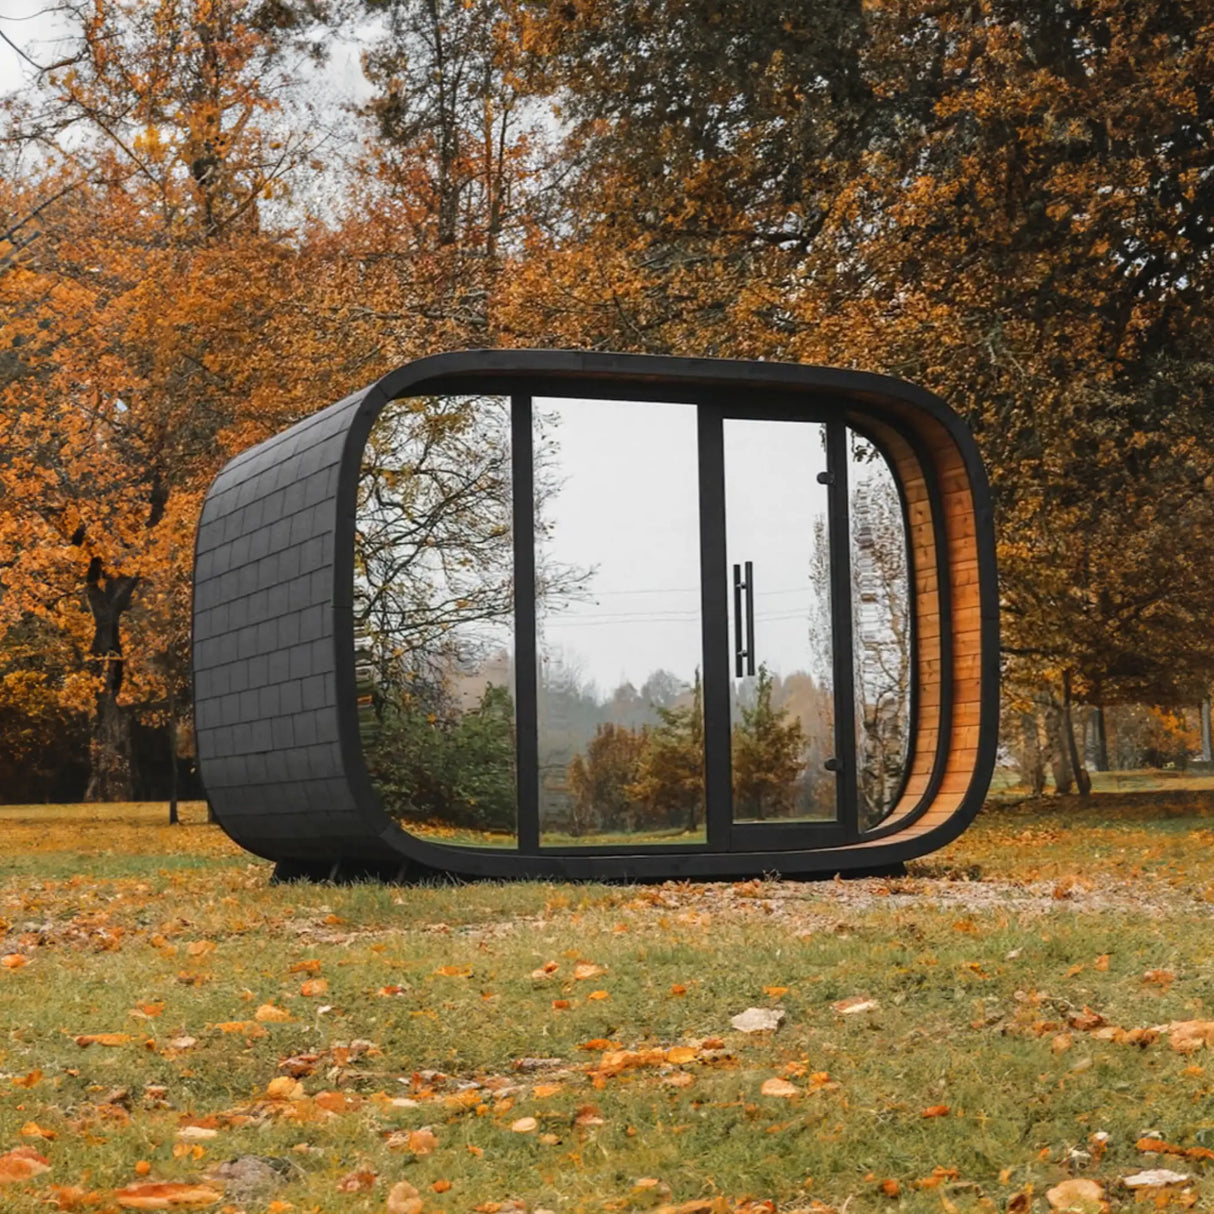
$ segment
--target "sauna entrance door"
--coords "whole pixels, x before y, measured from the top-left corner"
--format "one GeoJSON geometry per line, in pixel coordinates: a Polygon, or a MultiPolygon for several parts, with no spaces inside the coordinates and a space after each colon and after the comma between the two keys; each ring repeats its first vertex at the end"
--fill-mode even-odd
{"type": "Polygon", "coordinates": [[[722,487],[716,528],[706,527],[705,541],[717,550],[705,554],[725,610],[715,625],[716,677],[708,676],[713,702],[706,733],[724,743],[709,749],[710,817],[735,851],[822,845],[854,834],[854,814],[849,813],[847,734],[837,723],[851,720],[849,656],[838,652],[850,629],[838,627],[847,585],[839,566],[846,563],[845,466],[843,423],[828,417],[819,420],[730,411],[706,420],[705,449],[710,464],[719,425],[720,468],[706,470],[709,479],[722,487]]]}

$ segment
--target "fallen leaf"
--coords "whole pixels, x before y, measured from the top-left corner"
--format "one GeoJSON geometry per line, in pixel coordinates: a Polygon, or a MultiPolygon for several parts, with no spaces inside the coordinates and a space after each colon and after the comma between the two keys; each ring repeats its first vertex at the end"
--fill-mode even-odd
{"type": "Polygon", "coordinates": [[[261,1022],[286,1022],[292,1019],[291,1013],[286,1009],[267,1003],[259,1006],[254,1014],[254,1020],[261,1022]]]}
{"type": "Polygon", "coordinates": [[[120,1046],[129,1043],[132,1039],[130,1035],[119,1033],[103,1033],[80,1035],[74,1037],[75,1044],[83,1048],[95,1044],[110,1047],[120,1046]]]}
{"type": "Polygon", "coordinates": [[[276,1077],[267,1085],[265,1094],[268,1099],[286,1101],[300,1099],[306,1094],[302,1084],[288,1075],[276,1077]]]}
{"type": "Polygon", "coordinates": [[[301,986],[300,993],[306,997],[315,997],[323,995],[327,993],[329,988],[327,980],[323,978],[316,978],[305,981],[301,986]]]}
{"type": "Polygon", "coordinates": [[[1176,976],[1174,972],[1162,969],[1147,970],[1143,975],[1143,981],[1148,984],[1157,986],[1166,991],[1174,981],[1176,976]]]}
{"type": "Polygon", "coordinates": [[[761,1094],[765,1096],[788,1099],[799,1094],[799,1089],[793,1084],[782,1078],[774,1077],[765,1080],[760,1089],[761,1094]]]}
{"type": "Polygon", "coordinates": [[[218,1130],[210,1127],[194,1125],[188,1125],[180,1128],[177,1132],[177,1138],[184,1142],[214,1139],[218,1134],[218,1130]]]}
{"type": "Polygon", "coordinates": [[[105,1200],[104,1194],[95,1191],[91,1191],[77,1185],[67,1186],[52,1185],[48,1190],[47,1204],[53,1204],[58,1210],[73,1211],[103,1204],[105,1200]]]}
{"type": "Polygon", "coordinates": [[[23,967],[28,964],[29,958],[23,954],[13,953],[0,956],[0,967],[12,970],[23,967]]]}
{"type": "Polygon", "coordinates": [[[424,1204],[417,1189],[407,1181],[402,1180],[394,1184],[388,1195],[386,1206],[386,1214],[420,1214],[424,1204]]]}
{"type": "Polygon", "coordinates": [[[582,961],[577,963],[574,968],[573,975],[575,980],[583,981],[601,975],[607,971],[603,966],[594,963],[582,961]]]}
{"type": "Polygon", "coordinates": [[[1209,1160],[1214,1159],[1214,1150],[1203,1146],[1187,1147],[1179,1146],[1154,1137],[1144,1137],[1137,1139],[1136,1148],[1141,1151],[1175,1155],[1198,1160],[1209,1160]]]}
{"type": "Polygon", "coordinates": [[[190,942],[186,947],[186,951],[188,955],[195,958],[205,956],[216,950],[216,946],[213,941],[206,940],[190,942]]]}
{"type": "Polygon", "coordinates": [[[29,1121],[22,1126],[19,1132],[20,1136],[25,1137],[36,1137],[49,1140],[53,1140],[58,1136],[56,1131],[41,1126],[37,1123],[33,1121],[29,1121]]]}
{"type": "Polygon", "coordinates": [[[345,1193],[361,1192],[373,1188],[378,1175],[372,1170],[356,1170],[348,1173],[337,1182],[337,1191],[345,1193]]]}
{"type": "Polygon", "coordinates": [[[408,1149],[416,1156],[430,1155],[438,1146],[438,1140],[434,1132],[426,1127],[409,1133],[408,1138],[408,1149]]]}
{"type": "Polygon", "coordinates": [[[18,1147],[0,1156],[0,1185],[23,1181],[50,1170],[50,1160],[30,1147],[18,1147]]]}
{"type": "Polygon", "coordinates": [[[895,1179],[885,1179],[880,1184],[880,1190],[886,1197],[895,1198],[899,1196],[901,1189],[899,1182],[895,1179]]]}
{"type": "Polygon", "coordinates": [[[556,1094],[562,1090],[562,1084],[558,1083],[546,1083],[535,1085],[532,1090],[532,1097],[538,1099],[546,1098],[556,1094]]]}
{"type": "Polygon", "coordinates": [[[610,998],[609,992],[605,990],[597,990],[590,992],[587,996],[587,1000],[595,1001],[606,1000],[610,998]]]}
{"type": "Polygon", "coordinates": [[[764,994],[770,998],[779,998],[788,992],[789,988],[785,986],[772,985],[763,987],[764,994]]]}
{"type": "Polygon", "coordinates": [[[1187,1175],[1179,1173],[1166,1169],[1150,1169],[1123,1178],[1122,1184],[1130,1188],[1158,1188],[1185,1183],[1191,1178],[1187,1175]]]}
{"type": "Polygon", "coordinates": [[[950,1112],[950,1106],[942,1104],[938,1104],[922,1109],[921,1118],[934,1118],[948,1116],[950,1112]]]}
{"type": "Polygon", "coordinates": [[[1214,1045],[1214,1020],[1191,1020],[1170,1024],[1169,1044],[1173,1050],[1183,1053],[1189,1053],[1214,1045]]]}
{"type": "Polygon", "coordinates": [[[830,1004],[836,1012],[844,1015],[861,1013],[876,1009],[879,1005],[876,1001],[863,996],[854,996],[830,1004]]]}
{"type": "Polygon", "coordinates": [[[113,1195],[119,1206],[129,1209],[147,1209],[151,1210],[199,1208],[215,1204],[222,1199],[222,1192],[208,1185],[193,1183],[146,1182],[129,1186],[117,1191],[113,1195]]]}
{"type": "Polygon", "coordinates": [[[672,1046],[666,1052],[666,1060],[673,1065],[683,1065],[694,1060],[698,1054],[698,1050],[690,1046],[672,1046]]]}
{"type": "Polygon", "coordinates": [[[510,1129],[516,1133],[528,1133],[534,1131],[538,1125],[537,1118],[530,1116],[526,1116],[516,1120],[511,1124],[510,1129]]]}
{"type": "Polygon", "coordinates": [[[306,959],[290,964],[288,972],[292,974],[300,973],[317,974],[321,971],[322,964],[319,959],[306,959]]]}
{"type": "Polygon", "coordinates": [[[1083,1178],[1074,1178],[1063,1181],[1047,1191],[1046,1198],[1051,1210],[1062,1212],[1062,1214],[1105,1214],[1109,1206],[1103,1199],[1103,1190],[1101,1185],[1094,1180],[1083,1178]]]}
{"type": "Polygon", "coordinates": [[[559,967],[558,963],[554,961],[549,961],[531,972],[532,979],[542,979],[549,978],[558,971],[559,967]]]}
{"type": "Polygon", "coordinates": [[[472,967],[467,965],[463,966],[450,965],[440,967],[434,971],[435,975],[450,977],[469,977],[472,973],[472,967]]]}
{"type": "Polygon", "coordinates": [[[785,1018],[785,1012],[781,1009],[752,1008],[732,1017],[730,1024],[735,1030],[749,1034],[761,1032],[775,1032],[785,1018]]]}

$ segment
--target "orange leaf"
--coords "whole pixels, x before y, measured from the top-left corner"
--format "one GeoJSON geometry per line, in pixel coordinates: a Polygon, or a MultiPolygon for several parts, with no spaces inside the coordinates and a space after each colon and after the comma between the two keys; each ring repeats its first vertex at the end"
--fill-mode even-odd
{"type": "Polygon", "coordinates": [[[349,1172],[339,1180],[336,1187],[339,1192],[350,1193],[365,1191],[374,1187],[377,1175],[374,1171],[366,1170],[359,1170],[349,1172]]]}
{"type": "Polygon", "coordinates": [[[573,973],[574,980],[586,980],[600,975],[606,972],[604,967],[594,963],[582,961],[576,964],[573,973]]]}
{"type": "Polygon", "coordinates": [[[23,1181],[50,1170],[50,1160],[29,1147],[18,1147],[0,1157],[0,1185],[23,1181]]]}
{"type": "Polygon", "coordinates": [[[129,1186],[114,1193],[114,1197],[122,1208],[159,1210],[168,1209],[199,1208],[215,1204],[222,1199],[222,1192],[208,1185],[195,1183],[172,1183],[146,1182],[129,1186]]]}
{"type": "Polygon", "coordinates": [[[292,963],[289,967],[288,972],[292,974],[301,973],[305,973],[314,975],[320,973],[322,962],[318,959],[307,959],[292,963]]]}
{"type": "Polygon", "coordinates": [[[463,966],[448,965],[439,968],[434,971],[436,975],[450,977],[469,977],[472,973],[472,967],[467,965],[463,966]]]}
{"type": "Polygon", "coordinates": [[[35,1121],[29,1121],[22,1126],[19,1132],[20,1136],[25,1137],[36,1137],[51,1140],[57,1138],[57,1132],[40,1126],[35,1121]]]}
{"type": "Polygon", "coordinates": [[[254,1019],[259,1022],[286,1022],[292,1019],[291,1013],[287,1010],[268,1003],[259,1006],[254,1014],[254,1019]]]}
{"type": "Polygon", "coordinates": [[[18,969],[28,964],[29,958],[22,954],[14,953],[0,956],[0,967],[8,969],[18,969]]]}
{"type": "Polygon", "coordinates": [[[129,1043],[131,1039],[130,1035],[119,1033],[102,1033],[75,1036],[74,1041],[79,1047],[86,1047],[95,1044],[110,1047],[120,1046],[129,1043]]]}
{"type": "Polygon", "coordinates": [[[431,1187],[436,1193],[443,1193],[449,1191],[453,1184],[448,1179],[439,1179],[434,1181],[431,1187]]]}
{"type": "Polygon", "coordinates": [[[306,997],[314,997],[326,994],[329,988],[327,980],[323,978],[306,980],[301,986],[301,994],[306,997]]]}
{"type": "Polygon", "coordinates": [[[930,1118],[943,1117],[949,1115],[950,1107],[943,1104],[937,1104],[924,1109],[920,1115],[924,1118],[930,1118]]]}
{"type": "Polygon", "coordinates": [[[408,1148],[414,1155],[423,1156],[432,1153],[438,1146],[437,1136],[430,1129],[420,1129],[410,1133],[408,1137],[408,1148]]]}

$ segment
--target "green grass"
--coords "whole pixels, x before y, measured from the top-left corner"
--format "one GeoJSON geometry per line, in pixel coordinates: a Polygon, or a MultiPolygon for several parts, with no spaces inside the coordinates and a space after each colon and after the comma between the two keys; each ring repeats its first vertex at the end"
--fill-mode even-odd
{"type": "Polygon", "coordinates": [[[1148,1130],[1180,1146],[1214,1145],[1214,1068],[1159,1041],[1141,1048],[1066,1026],[1086,1006],[1126,1030],[1214,1016],[1214,962],[1209,947],[1214,888],[1214,794],[1170,784],[1167,790],[992,808],[961,840],[897,880],[630,887],[528,883],[389,887],[269,886],[269,866],[235,849],[195,805],[170,829],[163,806],[0,808],[0,954],[22,953],[29,963],[0,970],[0,1152],[26,1142],[44,1151],[52,1171],[0,1190],[5,1214],[45,1210],[51,1185],[75,1185],[106,1198],[147,1160],[151,1179],[193,1180],[215,1162],[249,1154],[293,1160],[292,1179],[271,1195],[227,1197],[228,1207],[261,1214],[274,1198],[300,1211],[383,1211],[391,1183],[408,1178],[433,1211],[464,1211],[520,1198],[529,1210],[622,1210],[706,1199],[773,1201],[782,1209],[1000,1210],[1032,1186],[1032,1209],[1045,1210],[1044,1190],[1071,1174],[1100,1179],[1115,1210],[1135,1204],[1118,1179],[1143,1167],[1168,1166],[1193,1176],[1188,1199],[1214,1204],[1204,1162],[1143,1154],[1134,1144],[1148,1130]],[[603,1076],[597,1038],[634,1052],[684,1046],[696,1052],[603,1076]],[[299,1099],[265,1101],[283,1058],[318,1054],[299,1099]],[[749,1006],[782,1006],[787,1019],[775,1035],[744,1036],[728,1022],[749,1006]],[[438,1142],[429,1155],[389,1146],[391,1133],[430,1127],[438,1142]],[[185,1119],[212,1119],[216,1136],[190,1143],[177,1136],[185,1119]],[[358,1169],[377,1174],[371,1190],[339,1193],[339,1179],[358,1169]],[[792,1100],[761,1095],[764,1080],[785,1075],[799,1092],[792,1100]],[[831,1003],[860,994],[877,1002],[875,1010],[842,1016],[831,1003]],[[78,1046],[77,1035],[123,1033],[123,1044],[78,1046]],[[266,1003],[289,1012],[287,1023],[253,1019],[266,1003]],[[351,1097],[342,1112],[325,1111],[328,1091],[351,1097]],[[1091,1135],[1110,1135],[1103,1159],[1091,1158],[1091,1135]],[[341,1050],[360,1038],[375,1048],[351,1059],[341,1050]],[[572,976],[579,961],[604,967],[584,980],[572,976]],[[554,1059],[537,1070],[516,1069],[522,1058],[554,1059]],[[322,995],[300,992],[312,977],[328,983],[322,995]],[[22,1137],[30,1121],[57,1137],[22,1137]]]}

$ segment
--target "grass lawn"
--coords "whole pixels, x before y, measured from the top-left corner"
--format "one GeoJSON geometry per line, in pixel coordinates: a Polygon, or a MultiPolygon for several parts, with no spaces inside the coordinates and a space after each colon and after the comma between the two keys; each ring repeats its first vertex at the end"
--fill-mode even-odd
{"type": "Polygon", "coordinates": [[[1183,1022],[1214,1020],[1214,790],[1175,778],[1162,789],[992,806],[960,841],[893,880],[604,886],[527,883],[400,887],[269,886],[269,866],[236,849],[194,804],[169,828],[165,806],[0,807],[0,1183],[3,1214],[73,1208],[100,1211],[134,1208],[128,1185],[191,1182],[201,1208],[262,1214],[319,1211],[613,1211],[681,1207],[688,1214],[734,1211],[1047,1211],[1047,1191],[1071,1178],[1092,1178],[1111,1209],[1214,1206],[1214,1056],[1183,1022]],[[1155,1167],[1188,1175],[1189,1181],[1137,1198],[1122,1180],[1155,1167]],[[784,1010],[778,1031],[745,1035],[730,1019],[752,1007],[784,1010]]]}

